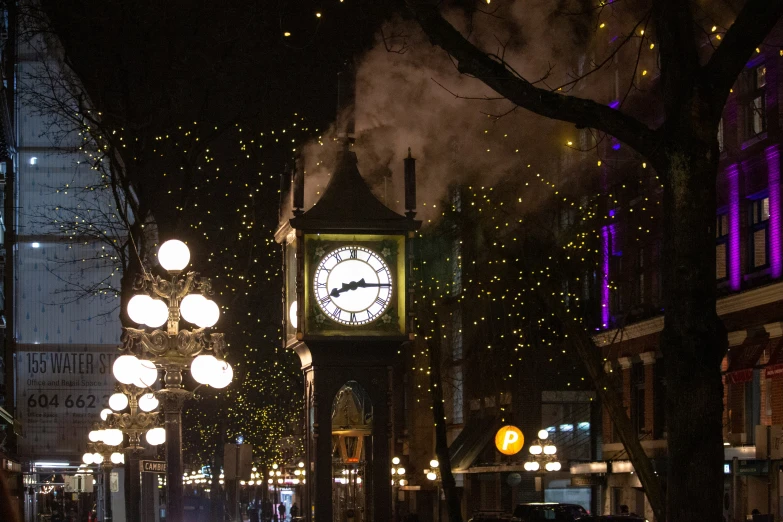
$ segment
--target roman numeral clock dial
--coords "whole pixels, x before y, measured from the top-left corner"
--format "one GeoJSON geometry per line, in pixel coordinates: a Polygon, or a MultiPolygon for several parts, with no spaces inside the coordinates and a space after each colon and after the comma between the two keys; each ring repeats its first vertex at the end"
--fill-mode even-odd
{"type": "Polygon", "coordinates": [[[371,323],[380,317],[387,309],[391,301],[393,286],[392,276],[389,267],[380,255],[366,247],[356,246],[343,246],[325,254],[316,268],[313,282],[317,306],[323,311],[325,316],[339,323],[350,326],[356,326],[371,323]]]}

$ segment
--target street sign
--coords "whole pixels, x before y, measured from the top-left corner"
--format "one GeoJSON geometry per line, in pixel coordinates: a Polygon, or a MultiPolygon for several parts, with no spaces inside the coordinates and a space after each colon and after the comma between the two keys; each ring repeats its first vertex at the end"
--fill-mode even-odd
{"type": "Polygon", "coordinates": [[[111,472],[110,475],[110,492],[115,493],[119,492],[119,476],[118,472],[111,472]]]}
{"type": "Polygon", "coordinates": [[[252,445],[248,444],[226,444],[224,448],[224,476],[225,480],[234,480],[236,479],[249,480],[252,469],[252,445]]]}
{"type": "Polygon", "coordinates": [[[496,448],[504,455],[513,455],[519,452],[522,448],[524,444],[524,437],[520,429],[511,425],[501,427],[496,434],[495,439],[496,448]]]}
{"type": "Polygon", "coordinates": [[[140,460],[140,463],[142,472],[155,473],[164,474],[166,471],[166,461],[144,460],[140,460]]]}

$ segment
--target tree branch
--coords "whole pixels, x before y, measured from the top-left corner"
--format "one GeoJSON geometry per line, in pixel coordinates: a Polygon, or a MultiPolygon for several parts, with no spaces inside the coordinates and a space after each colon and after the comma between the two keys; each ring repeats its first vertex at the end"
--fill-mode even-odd
{"type": "Polygon", "coordinates": [[[756,49],[763,41],[783,15],[783,0],[748,0],[725,35],[721,43],[705,67],[704,75],[706,87],[711,90],[710,96],[715,112],[715,122],[719,119],[724,105],[732,87],[737,78],[756,49]]]}
{"type": "Polygon", "coordinates": [[[536,87],[526,80],[513,74],[505,63],[492,58],[469,41],[441,16],[436,5],[426,0],[407,0],[407,4],[433,45],[439,46],[458,62],[458,69],[461,73],[472,75],[512,102],[534,113],[557,120],[569,122],[578,126],[599,129],[626,143],[643,155],[652,155],[655,148],[656,132],[634,118],[591,100],[559,94],[546,89],[536,87]]]}

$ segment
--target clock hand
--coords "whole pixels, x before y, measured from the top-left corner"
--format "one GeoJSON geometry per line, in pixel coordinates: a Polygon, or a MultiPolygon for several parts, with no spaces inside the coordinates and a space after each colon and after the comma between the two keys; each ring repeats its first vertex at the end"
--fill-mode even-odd
{"type": "Polygon", "coordinates": [[[366,283],[363,277],[358,281],[353,281],[349,283],[343,283],[341,289],[333,288],[329,295],[334,297],[338,297],[343,292],[350,290],[354,290],[359,288],[378,287],[387,287],[391,286],[390,284],[374,283],[366,283]]]}

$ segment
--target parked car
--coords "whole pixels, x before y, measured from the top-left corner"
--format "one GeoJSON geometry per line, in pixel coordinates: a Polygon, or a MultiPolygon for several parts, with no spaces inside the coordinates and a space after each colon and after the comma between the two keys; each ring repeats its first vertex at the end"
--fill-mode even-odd
{"type": "Polygon", "coordinates": [[[575,504],[547,503],[527,503],[517,505],[514,511],[510,522],[542,522],[548,520],[553,520],[557,522],[572,522],[588,515],[587,511],[582,506],[575,504]]]}
{"type": "Polygon", "coordinates": [[[588,515],[579,519],[579,522],[649,522],[647,519],[638,515],[588,515]]]}
{"type": "Polygon", "coordinates": [[[468,522],[511,522],[511,514],[503,512],[491,511],[475,512],[468,522]]]}

